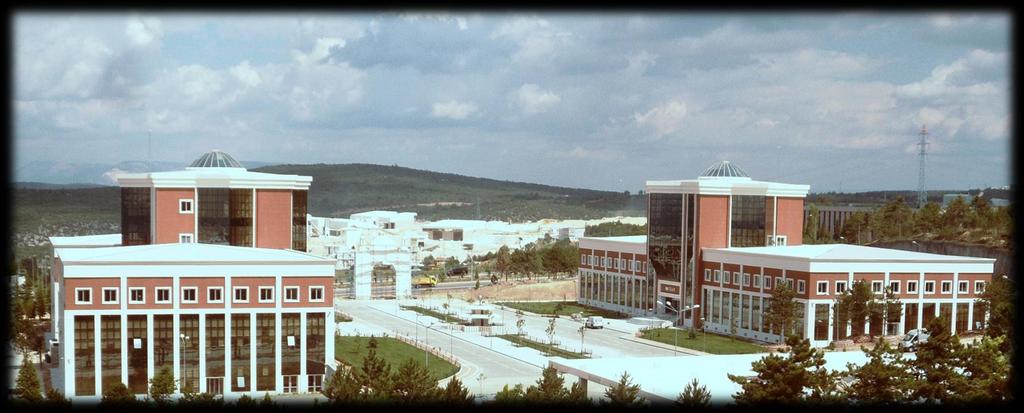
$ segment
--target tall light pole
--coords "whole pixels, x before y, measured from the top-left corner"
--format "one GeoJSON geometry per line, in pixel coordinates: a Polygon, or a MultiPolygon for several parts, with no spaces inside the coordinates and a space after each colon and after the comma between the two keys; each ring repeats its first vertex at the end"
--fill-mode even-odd
{"type": "MultiPolygon", "coordinates": [[[[674,312],[677,314],[677,319],[680,317],[682,312],[690,311],[699,308],[700,306],[699,304],[686,307],[680,310],[675,309],[670,302],[656,301],[658,305],[661,305],[674,312]]],[[[673,326],[675,347],[678,347],[677,334],[678,336],[678,329],[673,326]]],[[[676,356],[676,348],[673,348],[674,354],[676,356]]],[[[706,335],[705,337],[705,344],[706,342],[706,335]]]]}
{"type": "Polygon", "coordinates": [[[428,355],[429,353],[429,330],[433,325],[433,323],[431,323],[425,327],[425,366],[428,370],[429,368],[429,359],[428,355]]]}

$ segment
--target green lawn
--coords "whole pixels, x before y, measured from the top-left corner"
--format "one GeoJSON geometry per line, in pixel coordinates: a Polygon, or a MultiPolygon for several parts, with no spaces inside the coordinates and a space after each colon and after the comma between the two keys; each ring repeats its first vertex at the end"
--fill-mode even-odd
{"type": "Polygon", "coordinates": [[[419,306],[401,306],[400,308],[416,312],[423,315],[433,317],[446,322],[461,324],[468,324],[468,321],[451,315],[447,315],[437,311],[419,306]]]}
{"type": "Polygon", "coordinates": [[[605,318],[616,319],[625,319],[630,317],[628,315],[607,310],[583,305],[576,302],[565,302],[552,301],[548,302],[502,302],[496,303],[513,309],[517,309],[533,313],[545,315],[552,315],[556,314],[555,308],[560,302],[563,307],[556,312],[561,316],[570,316],[574,313],[581,312],[585,316],[601,316],[605,318]]]}
{"type": "Polygon", "coordinates": [[[679,330],[675,332],[669,328],[657,328],[643,331],[642,338],[663,343],[715,354],[745,354],[765,352],[765,347],[740,339],[710,333],[706,334],[706,350],[705,345],[704,333],[697,331],[695,339],[690,339],[686,330],[679,330]],[[674,343],[674,339],[679,340],[674,343]]]}
{"type": "Polygon", "coordinates": [[[507,340],[518,346],[523,347],[523,346],[535,349],[549,356],[556,356],[571,359],[577,359],[590,358],[581,354],[556,347],[546,343],[537,342],[515,334],[508,334],[506,335],[496,335],[496,337],[507,340]]]}
{"type": "MultiPolygon", "coordinates": [[[[427,354],[428,361],[428,371],[439,380],[452,375],[459,371],[459,367],[445,360],[391,337],[376,337],[378,345],[377,350],[378,356],[384,359],[391,367],[392,371],[396,371],[402,363],[411,358],[420,365],[424,364],[424,354],[427,354]]],[[[371,338],[366,336],[341,336],[335,338],[335,357],[343,363],[349,365],[358,370],[362,368],[362,362],[368,351],[367,344],[371,338]]]]}

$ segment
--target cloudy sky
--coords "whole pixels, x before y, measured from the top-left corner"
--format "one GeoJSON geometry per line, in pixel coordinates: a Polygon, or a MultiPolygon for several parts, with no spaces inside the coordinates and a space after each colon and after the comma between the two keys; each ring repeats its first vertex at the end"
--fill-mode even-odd
{"type": "Polygon", "coordinates": [[[1001,14],[485,14],[73,14],[16,14],[15,19],[15,164],[44,161],[72,163],[146,160],[146,131],[152,131],[154,160],[189,162],[205,150],[219,148],[242,160],[290,163],[375,163],[535,183],[636,192],[647,179],[688,179],[719,159],[733,160],[755,179],[811,184],[813,191],[917,188],[916,140],[923,123],[929,129],[928,188],[938,189],[1006,185],[1010,180],[1009,16],[1001,14]]]}

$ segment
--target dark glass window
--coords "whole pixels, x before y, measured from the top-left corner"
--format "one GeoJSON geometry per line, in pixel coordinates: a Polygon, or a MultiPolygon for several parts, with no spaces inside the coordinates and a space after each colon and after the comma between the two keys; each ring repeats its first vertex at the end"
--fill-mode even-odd
{"type": "Polygon", "coordinates": [[[226,188],[198,188],[198,226],[199,230],[198,239],[200,243],[229,245],[230,216],[229,212],[230,190],[226,188]]]}
{"type": "Polygon", "coordinates": [[[102,378],[101,387],[104,391],[111,385],[122,382],[121,375],[121,316],[117,315],[103,315],[101,318],[101,336],[102,378]]]}
{"type": "Polygon", "coordinates": [[[256,390],[261,391],[272,391],[276,388],[275,353],[276,338],[275,335],[275,314],[257,314],[256,336],[257,344],[257,367],[256,390]]]}
{"type": "Polygon", "coordinates": [[[281,344],[282,348],[281,353],[281,375],[296,375],[300,373],[301,339],[301,323],[300,314],[296,313],[287,313],[281,315],[281,344]]]}
{"type": "Polygon", "coordinates": [[[153,358],[154,375],[158,372],[165,368],[173,370],[173,366],[175,358],[173,350],[173,340],[179,339],[173,335],[173,315],[155,315],[153,318],[154,327],[153,325],[153,358]]]}
{"type": "Polygon", "coordinates": [[[146,315],[128,315],[127,337],[128,355],[128,381],[127,386],[132,393],[139,394],[148,393],[147,359],[147,319],[146,315]]]}
{"type": "Polygon", "coordinates": [[[307,313],[307,326],[306,369],[308,375],[321,375],[325,374],[325,342],[326,338],[325,331],[325,314],[319,313],[307,313]]]}
{"type": "Polygon", "coordinates": [[[223,314],[207,314],[205,328],[206,332],[205,336],[206,356],[206,377],[224,377],[225,373],[225,319],[223,314]]]}
{"type": "Polygon", "coordinates": [[[135,245],[143,245],[150,244],[150,222],[151,218],[150,203],[150,188],[123,188],[121,190],[121,213],[122,245],[126,246],[135,245]]]}
{"type": "Polygon", "coordinates": [[[250,314],[233,314],[231,321],[231,345],[231,358],[232,378],[231,387],[232,391],[247,391],[251,388],[250,371],[250,342],[251,338],[250,329],[250,314]]]}
{"type": "Polygon", "coordinates": [[[307,213],[308,191],[302,190],[295,190],[292,194],[292,250],[306,252],[306,227],[307,213]]]}
{"type": "Polygon", "coordinates": [[[733,195],[732,200],[731,225],[731,247],[750,247],[766,245],[766,235],[765,231],[766,219],[765,197],[756,195],[733,195]]]}
{"type": "Polygon", "coordinates": [[[181,343],[180,381],[179,386],[183,389],[190,389],[194,392],[199,392],[199,315],[193,314],[180,315],[179,327],[179,331],[181,343]]]}
{"type": "Polygon", "coordinates": [[[230,189],[230,245],[237,246],[252,246],[253,216],[252,207],[253,189],[230,189]]]}
{"type": "Polygon", "coordinates": [[[75,380],[75,395],[80,396],[88,396],[95,395],[95,345],[94,316],[75,316],[74,321],[74,341],[75,372],[74,376],[75,380]]]}
{"type": "Polygon", "coordinates": [[[649,195],[649,222],[648,255],[659,279],[669,279],[678,281],[681,270],[681,256],[683,195],[679,194],[662,194],[654,193],[649,195]]]}

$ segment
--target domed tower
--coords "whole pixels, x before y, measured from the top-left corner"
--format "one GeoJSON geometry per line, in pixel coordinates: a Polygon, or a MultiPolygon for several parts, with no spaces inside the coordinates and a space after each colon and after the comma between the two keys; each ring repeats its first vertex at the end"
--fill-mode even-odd
{"type": "Polygon", "coordinates": [[[262,173],[248,171],[230,154],[215,149],[201,155],[183,170],[177,171],[128,174],[119,174],[116,178],[122,192],[122,245],[131,245],[192,242],[254,247],[306,250],[306,220],[308,193],[312,178],[307,176],[262,173]]]}

